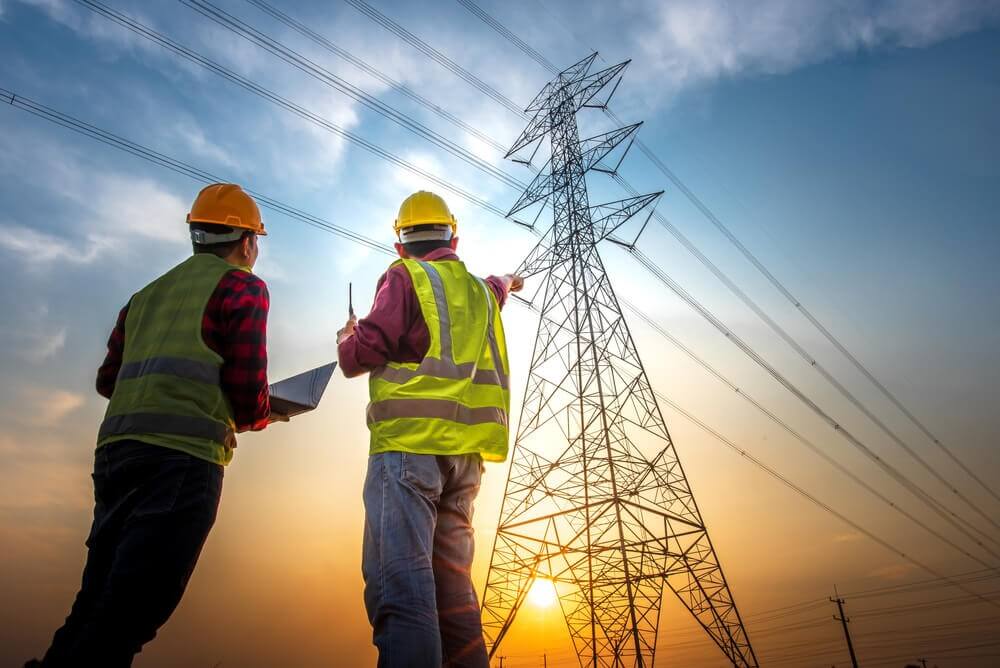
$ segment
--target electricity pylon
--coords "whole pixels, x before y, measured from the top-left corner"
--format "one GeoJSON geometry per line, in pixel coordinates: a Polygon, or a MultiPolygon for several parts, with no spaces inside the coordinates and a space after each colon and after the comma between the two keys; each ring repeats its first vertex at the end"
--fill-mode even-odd
{"type": "Polygon", "coordinates": [[[546,134],[551,140],[551,158],[510,211],[508,217],[546,200],[552,204],[554,223],[518,269],[523,276],[545,275],[537,337],[482,605],[483,627],[491,657],[495,654],[535,578],[551,578],[560,594],[560,605],[582,667],[653,666],[663,589],[666,583],[735,666],[758,666],[755,656],[597,248],[602,239],[629,245],[616,236],[630,218],[647,221],[661,192],[590,206],[585,175],[591,169],[615,173],[640,126],[633,125],[580,141],[575,114],[584,107],[604,107],[618,85],[627,62],[590,74],[596,53],[558,74],[525,110],[535,114],[506,157],[537,149],[546,134]],[[619,145],[625,148],[616,162],[614,156],[619,145]],[[606,97],[601,92],[614,83],[606,97]]]}

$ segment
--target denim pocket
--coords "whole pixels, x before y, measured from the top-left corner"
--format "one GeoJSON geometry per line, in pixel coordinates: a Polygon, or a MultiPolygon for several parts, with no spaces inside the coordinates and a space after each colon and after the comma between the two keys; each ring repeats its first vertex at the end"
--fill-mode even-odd
{"type": "Polygon", "coordinates": [[[435,455],[400,453],[400,481],[430,499],[435,500],[439,499],[442,491],[442,475],[435,455]]]}
{"type": "Polygon", "coordinates": [[[196,461],[193,457],[187,456],[181,458],[165,458],[159,462],[158,468],[152,476],[140,484],[136,491],[141,497],[137,501],[133,514],[134,517],[139,517],[169,513],[175,509],[183,487],[188,476],[196,461]]]}

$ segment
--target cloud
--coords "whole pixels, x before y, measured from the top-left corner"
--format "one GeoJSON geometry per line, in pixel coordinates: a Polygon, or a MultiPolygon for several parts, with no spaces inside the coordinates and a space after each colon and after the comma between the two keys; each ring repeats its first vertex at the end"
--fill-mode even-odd
{"type": "Polygon", "coordinates": [[[0,227],[0,247],[39,263],[48,263],[56,261],[77,264],[88,264],[98,257],[102,249],[107,247],[107,242],[91,235],[79,242],[14,223],[2,223],[0,227]]]}
{"type": "Polygon", "coordinates": [[[19,393],[21,405],[17,407],[20,421],[25,422],[31,426],[46,427],[51,427],[57,424],[84,404],[85,400],[83,396],[79,394],[58,389],[34,387],[21,388],[19,393]]]}
{"type": "Polygon", "coordinates": [[[94,217],[93,226],[116,244],[125,243],[132,237],[140,237],[162,241],[188,244],[184,223],[189,203],[164,189],[156,182],[113,173],[97,176],[92,191],[85,196],[94,217]]]}
{"type": "Polygon", "coordinates": [[[639,31],[636,43],[643,58],[636,58],[635,69],[656,80],[665,92],[675,92],[683,87],[727,76],[783,73],[828,59],[842,53],[892,47],[921,47],[1000,22],[1000,6],[996,3],[971,3],[960,0],[895,0],[879,3],[868,3],[861,0],[832,0],[828,2],[803,2],[799,0],[765,0],[753,3],[732,3],[721,0],[680,0],[671,3],[650,2],[646,9],[650,20],[639,31]]]}
{"type": "Polygon", "coordinates": [[[63,234],[36,229],[17,222],[0,222],[0,247],[26,260],[30,268],[39,271],[55,261],[87,266],[109,251],[120,252],[138,240],[152,240],[180,245],[188,243],[183,227],[188,204],[151,180],[135,178],[114,173],[92,173],[79,164],[77,173],[87,175],[76,184],[66,184],[58,193],[76,213],[73,228],[67,228],[63,234]]]}
{"type": "MultiPolygon", "coordinates": [[[[159,48],[138,35],[71,3],[67,0],[19,0],[24,4],[34,7],[44,12],[53,20],[79,33],[98,40],[105,41],[118,47],[154,52],[159,48]]],[[[129,9],[130,16],[150,26],[150,23],[141,16],[129,9]]]]}
{"type": "Polygon", "coordinates": [[[38,363],[44,362],[54,357],[66,347],[68,328],[52,321],[49,317],[49,307],[45,304],[38,304],[0,326],[0,335],[10,338],[2,342],[19,356],[31,362],[38,363]]]}
{"type": "Polygon", "coordinates": [[[32,345],[26,354],[31,361],[41,362],[53,357],[65,347],[67,332],[67,327],[62,327],[52,332],[40,334],[35,337],[32,345]]]}
{"type": "Polygon", "coordinates": [[[195,154],[213,161],[234,170],[239,170],[240,166],[225,149],[208,139],[200,126],[191,119],[177,124],[174,129],[174,134],[183,141],[186,146],[195,154]]]}

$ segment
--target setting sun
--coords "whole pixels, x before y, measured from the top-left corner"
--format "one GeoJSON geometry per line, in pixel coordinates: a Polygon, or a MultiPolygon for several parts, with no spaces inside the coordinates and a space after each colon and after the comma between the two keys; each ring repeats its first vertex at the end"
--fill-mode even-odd
{"type": "Polygon", "coordinates": [[[551,580],[543,578],[537,578],[532,585],[528,595],[528,599],[531,604],[540,608],[547,608],[556,604],[558,600],[558,596],[554,584],[551,580]]]}

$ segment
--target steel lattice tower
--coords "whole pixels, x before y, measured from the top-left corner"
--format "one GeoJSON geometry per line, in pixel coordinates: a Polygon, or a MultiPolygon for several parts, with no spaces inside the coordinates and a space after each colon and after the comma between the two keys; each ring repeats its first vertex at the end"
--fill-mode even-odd
{"type": "Polygon", "coordinates": [[[596,53],[557,75],[525,110],[535,116],[508,153],[509,158],[550,136],[551,158],[510,211],[509,216],[546,199],[552,204],[554,223],[519,269],[523,276],[545,275],[538,331],[482,606],[484,632],[492,658],[536,577],[550,578],[560,590],[560,605],[582,666],[653,666],[663,588],[667,584],[735,666],[757,666],[755,656],[598,251],[598,242],[611,236],[640,211],[648,216],[661,192],[591,207],[584,175],[591,169],[613,172],[614,149],[622,144],[621,162],[639,126],[633,125],[580,141],[575,114],[584,107],[603,107],[594,98],[613,82],[612,95],[628,62],[590,74],[596,53]]]}

